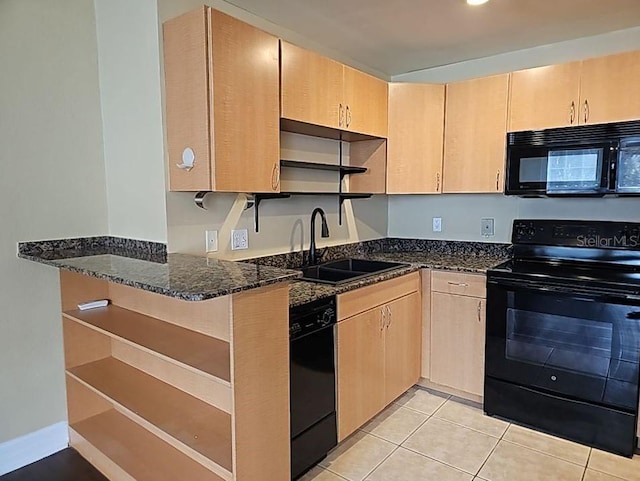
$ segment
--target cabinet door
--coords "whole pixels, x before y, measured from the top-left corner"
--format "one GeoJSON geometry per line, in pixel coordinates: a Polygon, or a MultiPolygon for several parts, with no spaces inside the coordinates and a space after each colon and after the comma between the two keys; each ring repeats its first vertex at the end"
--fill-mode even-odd
{"type": "Polygon", "coordinates": [[[485,327],[485,299],[432,292],[431,327],[431,374],[430,378],[432,382],[481,396],[483,395],[484,373],[485,327]]]}
{"type": "Polygon", "coordinates": [[[638,80],[640,76],[640,51],[636,51],[587,60],[583,62],[582,69],[581,94],[579,119],[580,123],[591,124],[640,119],[640,88],[638,88],[638,80]]]}
{"type": "Polygon", "coordinates": [[[494,193],[503,191],[506,142],[507,104],[509,79],[509,74],[482,78],[447,85],[446,92],[444,164],[443,193],[494,193]]]}
{"type": "Polygon", "coordinates": [[[509,131],[535,130],[548,128],[577,125],[579,105],[581,62],[567,63],[524,70],[512,73],[510,93],[509,131]]]}
{"type": "Polygon", "coordinates": [[[387,82],[364,73],[350,67],[344,66],[344,87],[345,119],[343,128],[350,131],[386,138],[388,127],[388,86],[387,82]]]}
{"type": "Polygon", "coordinates": [[[421,369],[421,357],[422,321],[420,309],[420,294],[416,292],[388,304],[382,308],[387,309],[387,320],[385,330],[385,404],[390,403],[405,392],[419,381],[421,369]]]}
{"type": "Polygon", "coordinates": [[[379,307],[337,323],[337,387],[338,441],[344,439],[383,409],[385,405],[384,368],[384,336],[382,320],[382,308],[379,307]]]}
{"type": "Polygon", "coordinates": [[[387,194],[413,194],[436,193],[441,192],[444,131],[444,115],[445,87],[441,85],[398,83],[390,83],[389,88],[389,128],[387,144],[387,194]]]}
{"type": "Polygon", "coordinates": [[[212,50],[211,68],[212,72],[214,152],[214,190],[236,192],[270,192],[279,191],[280,142],[279,123],[279,42],[277,38],[216,10],[212,10],[211,40],[212,50]]]}
{"type": "MultiPolygon", "coordinates": [[[[340,128],[340,107],[343,96],[343,65],[331,59],[282,41],[281,46],[281,80],[282,84],[281,93],[281,114],[282,118],[335,128],[340,128]]],[[[344,120],[344,109],[342,113],[344,120]]]]}
{"type": "Polygon", "coordinates": [[[208,42],[208,9],[203,7],[163,23],[163,40],[165,83],[165,98],[168,158],[169,164],[169,190],[174,191],[212,190],[210,119],[209,115],[208,42]],[[183,152],[190,150],[193,154],[193,163],[191,169],[183,168],[183,152]]]}

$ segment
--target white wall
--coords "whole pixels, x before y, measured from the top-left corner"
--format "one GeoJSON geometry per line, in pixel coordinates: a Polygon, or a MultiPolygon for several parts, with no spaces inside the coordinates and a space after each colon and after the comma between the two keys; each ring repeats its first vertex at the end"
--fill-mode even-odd
{"type": "Polygon", "coordinates": [[[109,233],[114,236],[166,242],[167,237],[165,195],[165,170],[160,89],[161,83],[159,57],[157,7],[156,0],[95,0],[99,67],[100,91],[104,137],[107,194],[109,209],[109,233]]]}
{"type": "Polygon", "coordinates": [[[93,4],[85,0],[1,0],[0,5],[0,159],[3,169],[0,180],[0,307],[0,443],[65,420],[64,372],[58,277],[58,270],[16,258],[17,241],[107,234],[108,230],[98,80],[97,53],[93,4]]]}
{"type": "Polygon", "coordinates": [[[567,199],[524,199],[493,194],[481,195],[444,194],[427,196],[389,196],[389,221],[388,234],[392,237],[494,242],[510,242],[512,221],[517,218],[550,218],[588,220],[616,220],[640,222],[640,199],[628,198],[582,199],[575,198],[567,199]],[[495,218],[495,235],[491,237],[483,237],[480,232],[480,222],[481,218],[495,218]],[[432,217],[442,217],[442,233],[432,233],[432,217]]]}
{"type": "MultiPolygon", "coordinates": [[[[640,199],[522,199],[491,194],[475,195],[446,194],[431,196],[389,196],[389,236],[429,238],[455,240],[483,240],[493,242],[509,242],[513,218],[550,218],[640,221],[640,199]],[[483,238],[480,234],[480,219],[485,217],[495,218],[495,237],[483,238]],[[432,233],[432,217],[442,217],[443,228],[441,233],[432,233]]],[[[605,55],[624,51],[640,49],[640,27],[616,32],[508,53],[482,59],[475,60],[394,76],[393,81],[410,82],[449,82],[513,71],[520,69],[552,64],[605,55]]]]}

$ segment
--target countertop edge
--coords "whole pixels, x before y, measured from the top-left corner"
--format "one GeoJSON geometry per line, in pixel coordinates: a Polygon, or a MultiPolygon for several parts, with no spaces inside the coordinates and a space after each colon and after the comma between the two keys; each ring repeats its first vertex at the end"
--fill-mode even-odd
{"type": "MultiPolygon", "coordinates": [[[[434,270],[444,270],[448,271],[480,274],[484,274],[493,266],[485,267],[475,267],[452,264],[445,264],[436,262],[432,263],[428,262],[406,262],[407,266],[398,269],[340,285],[334,286],[327,284],[322,284],[300,279],[295,279],[291,286],[297,286],[301,289],[306,289],[310,291],[310,295],[295,297],[290,296],[290,307],[297,307],[313,301],[339,295],[354,290],[425,269],[434,270]]],[[[509,258],[490,258],[489,263],[497,265],[509,258]]],[[[380,253],[362,257],[384,259],[386,254],[380,253]]]]}
{"type": "Polygon", "coordinates": [[[240,286],[224,289],[220,289],[216,292],[204,293],[186,293],[124,278],[111,274],[104,274],[87,269],[75,267],[76,266],[65,265],[63,260],[50,260],[39,257],[21,253],[17,253],[19,258],[53,267],[59,269],[77,273],[123,285],[181,300],[193,302],[203,301],[215,298],[285,282],[290,282],[298,278],[303,274],[299,272],[284,273],[280,276],[255,282],[248,283],[240,286]]]}

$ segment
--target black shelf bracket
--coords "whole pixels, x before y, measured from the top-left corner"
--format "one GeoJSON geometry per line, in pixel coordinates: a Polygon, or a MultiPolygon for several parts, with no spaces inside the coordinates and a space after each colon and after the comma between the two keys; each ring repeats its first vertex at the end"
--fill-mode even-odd
{"type": "Polygon", "coordinates": [[[244,210],[247,210],[253,207],[254,209],[254,228],[256,233],[259,232],[259,207],[262,200],[271,199],[276,199],[289,198],[291,194],[285,193],[256,193],[252,194],[247,194],[247,199],[246,204],[244,210]]]}
{"type": "Polygon", "coordinates": [[[374,194],[368,193],[339,193],[339,198],[338,221],[339,225],[342,225],[342,210],[343,204],[345,200],[354,199],[362,199],[369,198],[374,194]]]}

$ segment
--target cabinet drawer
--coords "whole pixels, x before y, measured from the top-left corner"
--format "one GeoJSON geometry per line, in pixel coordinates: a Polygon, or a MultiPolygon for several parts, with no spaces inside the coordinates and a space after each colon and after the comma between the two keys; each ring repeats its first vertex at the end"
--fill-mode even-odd
{"type": "Polygon", "coordinates": [[[431,278],[431,291],[484,298],[486,297],[486,276],[482,274],[469,274],[456,272],[440,271],[433,271],[431,278]]]}
{"type": "Polygon", "coordinates": [[[338,322],[398,298],[420,290],[420,283],[419,272],[414,272],[409,274],[348,292],[340,295],[337,298],[338,322]]]}

